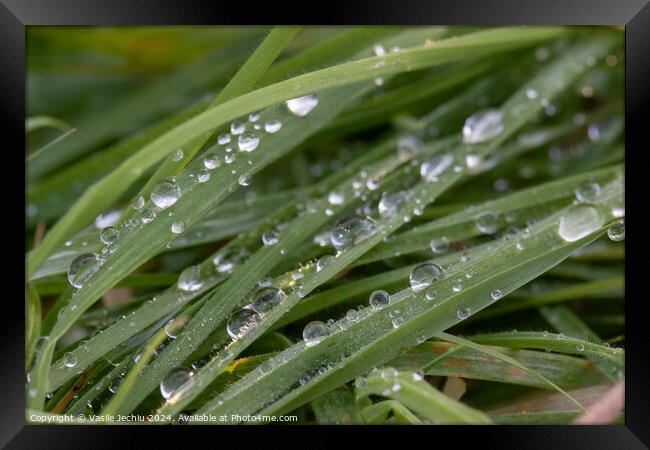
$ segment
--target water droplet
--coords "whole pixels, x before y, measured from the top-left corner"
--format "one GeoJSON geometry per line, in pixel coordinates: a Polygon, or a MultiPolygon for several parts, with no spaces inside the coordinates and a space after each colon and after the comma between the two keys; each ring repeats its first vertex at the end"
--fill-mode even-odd
{"type": "Polygon", "coordinates": [[[376,227],[375,223],[370,218],[354,216],[354,217],[341,220],[335,227],[330,238],[332,245],[338,250],[342,250],[346,248],[362,241],[369,237],[375,231],[376,227]]]}
{"type": "Polygon", "coordinates": [[[239,136],[238,141],[238,147],[240,151],[245,152],[252,152],[258,147],[260,140],[258,136],[253,133],[247,133],[239,136]]]}
{"type": "Polygon", "coordinates": [[[247,306],[231,315],[227,324],[227,331],[229,335],[233,340],[237,340],[246,334],[249,330],[257,325],[260,319],[259,315],[249,306],[247,306]]]}
{"type": "Polygon", "coordinates": [[[503,297],[503,293],[500,289],[496,289],[491,292],[491,299],[495,301],[500,299],[503,297]]]}
{"type": "Polygon", "coordinates": [[[330,333],[330,328],[324,323],[320,321],[313,321],[306,325],[303,331],[303,337],[305,344],[309,347],[314,346],[318,344],[324,340],[330,333]]]}
{"type": "Polygon", "coordinates": [[[262,315],[267,313],[286,298],[286,294],[280,289],[273,287],[266,287],[258,290],[253,296],[252,309],[259,314],[262,315]]]}
{"type": "Polygon", "coordinates": [[[201,289],[204,283],[201,279],[201,268],[199,265],[196,265],[185,268],[181,273],[178,278],[177,285],[179,289],[188,292],[193,292],[201,289]]]}
{"type": "Polygon", "coordinates": [[[227,153],[224,158],[225,163],[228,164],[232,164],[236,159],[236,157],[234,153],[227,153]]]}
{"type": "Polygon", "coordinates": [[[464,320],[468,318],[471,314],[471,310],[468,308],[462,308],[457,311],[457,315],[460,320],[464,320]]]}
{"type": "Polygon", "coordinates": [[[165,328],[165,332],[167,336],[171,339],[176,339],[177,335],[176,328],[175,319],[171,319],[166,323],[165,328]]]}
{"type": "Polygon", "coordinates": [[[398,316],[399,317],[394,317],[392,320],[392,324],[393,328],[397,329],[398,328],[402,325],[403,325],[405,321],[404,320],[403,318],[398,316]]]}
{"type": "Polygon", "coordinates": [[[416,371],[412,373],[412,377],[414,381],[421,381],[424,379],[424,375],[423,373],[419,371],[416,371]]]}
{"type": "Polygon", "coordinates": [[[357,310],[351,309],[347,311],[346,316],[347,320],[354,322],[359,319],[359,314],[357,310]]]}
{"type": "Polygon", "coordinates": [[[231,142],[231,135],[226,133],[219,135],[217,141],[219,145],[225,145],[231,142]]]}
{"type": "Polygon", "coordinates": [[[561,333],[557,335],[557,340],[564,340],[565,336],[563,333],[561,333]]]}
{"type": "Polygon", "coordinates": [[[73,287],[80,288],[97,272],[103,263],[103,259],[100,255],[87,253],[77,257],[72,261],[68,270],[68,280],[73,287]]]}
{"type": "Polygon", "coordinates": [[[369,297],[369,302],[372,307],[377,310],[384,308],[390,304],[390,295],[386,291],[378,290],[371,293],[369,297]]]}
{"type": "Polygon", "coordinates": [[[463,142],[470,144],[483,142],[494,138],[500,134],[504,128],[502,120],[504,115],[500,110],[494,109],[488,109],[475,114],[467,118],[463,127],[463,142]]]}
{"type": "Polygon", "coordinates": [[[410,275],[409,280],[412,289],[417,292],[429,286],[440,279],[444,272],[441,266],[434,263],[422,263],[414,268],[410,275]]]}
{"type": "Polygon", "coordinates": [[[103,214],[98,215],[95,219],[94,224],[96,228],[100,230],[105,228],[114,226],[122,216],[122,211],[110,211],[103,214]]]}
{"type": "Polygon", "coordinates": [[[328,202],[333,205],[340,205],[344,203],[344,197],[342,193],[334,191],[331,191],[328,195],[328,202]]]}
{"type": "Polygon", "coordinates": [[[452,288],[453,291],[457,293],[461,291],[462,291],[463,287],[461,280],[457,280],[457,281],[453,283],[452,288]]]}
{"type": "Polygon", "coordinates": [[[248,186],[250,185],[252,180],[252,176],[249,174],[243,174],[239,177],[238,182],[240,186],[248,186]]]}
{"type": "Polygon", "coordinates": [[[301,97],[295,98],[287,101],[286,104],[290,112],[299,117],[303,117],[310,113],[318,104],[318,97],[315,95],[307,95],[301,97]]]}
{"type": "Polygon", "coordinates": [[[595,207],[589,205],[582,204],[573,206],[566,210],[560,218],[558,230],[559,237],[568,242],[574,242],[586,236],[599,229],[603,224],[603,220],[599,212],[595,207]]]}
{"type": "Polygon", "coordinates": [[[577,351],[581,352],[585,350],[585,345],[581,343],[578,343],[576,347],[577,351]]]}
{"type": "Polygon", "coordinates": [[[100,240],[105,244],[109,245],[115,241],[119,236],[119,231],[113,227],[108,227],[104,229],[103,229],[100,234],[100,240]]]}
{"type": "Polygon", "coordinates": [[[200,171],[199,171],[197,179],[198,179],[199,183],[204,183],[210,180],[210,173],[206,170],[202,170],[200,171]]]}
{"type": "Polygon", "coordinates": [[[155,211],[151,210],[147,210],[142,213],[141,220],[143,224],[146,224],[152,221],[156,216],[155,211]]]}
{"type": "Polygon", "coordinates": [[[578,186],[575,191],[575,195],[578,202],[585,203],[590,203],[594,202],[600,193],[601,189],[599,183],[589,182],[585,182],[578,186]]]}
{"type": "Polygon", "coordinates": [[[243,134],[247,126],[243,123],[235,121],[234,123],[233,121],[230,128],[231,134],[235,135],[239,135],[243,134]]]}
{"type": "Polygon", "coordinates": [[[416,136],[408,135],[399,138],[397,145],[397,153],[400,161],[406,161],[412,158],[417,154],[420,147],[420,140],[416,136]]]}
{"type": "Polygon", "coordinates": [[[142,209],[145,203],[144,197],[142,196],[138,196],[134,198],[132,202],[132,207],[134,210],[138,210],[142,209]]]}
{"type": "Polygon", "coordinates": [[[317,262],[316,267],[317,272],[320,272],[324,268],[330,265],[335,262],[335,257],[331,255],[324,255],[319,258],[317,262]]]}
{"type": "Polygon", "coordinates": [[[445,237],[438,237],[440,238],[435,238],[430,241],[430,247],[431,251],[435,254],[439,254],[444,253],[449,249],[449,240],[445,237]]]}
{"type": "Polygon", "coordinates": [[[395,214],[400,204],[406,201],[409,195],[407,191],[398,191],[396,192],[384,192],[378,204],[378,210],[381,215],[391,215],[395,214]]]}
{"type": "Polygon", "coordinates": [[[171,158],[174,161],[179,161],[183,158],[184,154],[184,152],[182,148],[179,148],[172,153],[171,158]]]}
{"type": "Polygon", "coordinates": [[[498,230],[499,226],[499,219],[497,215],[493,213],[488,212],[482,214],[476,218],[476,225],[479,231],[484,234],[494,234],[498,230]]]}
{"type": "Polygon", "coordinates": [[[167,400],[180,397],[183,393],[188,391],[195,383],[195,381],[192,377],[192,373],[182,368],[172,370],[169,374],[167,374],[160,384],[160,391],[163,397],[167,400]]]}
{"type": "Polygon", "coordinates": [[[180,221],[177,221],[173,222],[170,228],[171,229],[172,233],[177,234],[183,233],[185,229],[185,227],[184,222],[179,220],[180,221]]]}
{"type": "Polygon", "coordinates": [[[154,186],[151,193],[151,201],[158,207],[164,209],[169,207],[176,203],[181,196],[181,189],[176,183],[169,180],[164,180],[154,186]]]}
{"type": "Polygon", "coordinates": [[[608,237],[613,241],[621,241],[625,239],[625,224],[623,220],[615,223],[608,229],[608,237]]]}
{"type": "Polygon", "coordinates": [[[354,384],[356,388],[361,388],[365,385],[367,381],[365,377],[363,376],[361,376],[356,379],[355,380],[354,384]]]}
{"type": "Polygon", "coordinates": [[[265,131],[268,133],[273,134],[280,130],[282,127],[282,123],[278,120],[271,120],[267,122],[266,122],[264,126],[265,131]]]}
{"type": "Polygon", "coordinates": [[[63,355],[63,363],[66,368],[72,368],[76,366],[77,362],[77,358],[73,353],[67,352],[63,355]]]}
{"type": "Polygon", "coordinates": [[[443,174],[454,162],[454,156],[448,153],[443,154],[439,154],[423,162],[420,167],[420,173],[423,180],[429,182],[434,182],[438,180],[439,176],[443,174]]]}
{"type": "Polygon", "coordinates": [[[279,241],[279,234],[274,230],[269,230],[262,234],[262,240],[263,244],[267,246],[271,246],[276,245],[279,241]]]}

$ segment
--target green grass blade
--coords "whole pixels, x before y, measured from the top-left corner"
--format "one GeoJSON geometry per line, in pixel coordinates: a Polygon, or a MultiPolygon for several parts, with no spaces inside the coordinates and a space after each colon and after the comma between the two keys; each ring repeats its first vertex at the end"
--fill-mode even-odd
{"type": "Polygon", "coordinates": [[[32,284],[28,284],[25,296],[25,319],[26,323],[25,334],[25,364],[26,368],[29,368],[35,351],[37,339],[41,334],[41,303],[38,291],[36,289],[32,284]]]}

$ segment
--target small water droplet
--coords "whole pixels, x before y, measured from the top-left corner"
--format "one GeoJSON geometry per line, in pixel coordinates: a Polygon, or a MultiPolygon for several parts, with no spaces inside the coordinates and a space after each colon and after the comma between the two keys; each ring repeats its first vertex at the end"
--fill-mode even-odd
{"type": "Polygon", "coordinates": [[[487,212],[477,217],[475,222],[478,229],[481,233],[490,235],[495,233],[499,227],[499,219],[497,215],[493,213],[487,212]]]}
{"type": "Polygon", "coordinates": [[[462,308],[457,311],[457,315],[460,320],[464,320],[468,318],[471,314],[471,310],[468,308],[462,308]]]}
{"type": "Polygon", "coordinates": [[[437,155],[423,162],[420,167],[420,174],[423,180],[429,182],[436,182],[441,174],[447,171],[448,168],[452,166],[454,159],[453,155],[447,153],[437,155]]]}
{"type": "Polygon", "coordinates": [[[204,283],[201,279],[201,268],[199,265],[195,265],[185,268],[181,273],[178,278],[177,285],[179,289],[188,292],[193,292],[198,290],[202,288],[204,283]]]}
{"type": "Polygon", "coordinates": [[[410,275],[409,280],[412,289],[417,292],[429,286],[440,279],[442,277],[444,272],[441,266],[434,263],[422,263],[414,268],[410,275]]]}
{"type": "Polygon", "coordinates": [[[378,290],[371,293],[369,297],[369,302],[372,307],[377,310],[384,308],[390,304],[390,295],[386,291],[378,290]]]}
{"type": "Polygon", "coordinates": [[[76,366],[77,362],[77,358],[74,354],[70,352],[66,352],[63,356],[63,363],[66,368],[72,368],[76,366]]]}
{"type": "Polygon", "coordinates": [[[160,384],[160,391],[162,395],[166,400],[170,401],[181,396],[195,385],[195,381],[192,376],[192,373],[182,368],[173,369],[169,374],[167,374],[160,384]]]}
{"type": "Polygon", "coordinates": [[[225,145],[231,142],[231,135],[226,133],[219,135],[217,141],[219,145],[225,145]]]}
{"type": "Polygon", "coordinates": [[[249,174],[243,174],[239,177],[238,182],[240,186],[248,186],[250,185],[252,180],[252,176],[249,174]]]}
{"type": "Polygon", "coordinates": [[[445,237],[440,237],[430,240],[430,247],[431,251],[435,254],[441,254],[446,252],[449,248],[449,240],[445,237]]]}
{"type": "Polygon", "coordinates": [[[381,215],[386,216],[395,214],[400,204],[404,203],[408,198],[410,194],[406,191],[399,191],[395,192],[384,192],[378,204],[378,210],[381,215]]]}
{"type": "Polygon", "coordinates": [[[243,123],[236,121],[232,123],[230,128],[231,134],[235,135],[239,135],[243,134],[246,129],[246,125],[243,123]]]}
{"type": "Polygon", "coordinates": [[[171,158],[174,161],[179,161],[183,158],[184,154],[184,152],[182,148],[179,148],[172,153],[171,158]]]}
{"type": "Polygon", "coordinates": [[[354,322],[359,319],[359,314],[357,310],[351,309],[347,311],[346,316],[347,320],[354,322]]]}
{"type": "Polygon", "coordinates": [[[282,123],[278,120],[271,120],[266,122],[264,126],[264,130],[268,133],[273,134],[279,131],[282,127],[282,123]]]}
{"type": "Polygon", "coordinates": [[[291,113],[299,117],[303,117],[310,113],[318,104],[318,97],[312,94],[288,100],[286,103],[287,107],[291,113]]]}
{"type": "Polygon", "coordinates": [[[535,99],[538,97],[538,93],[535,89],[529,88],[526,91],[526,97],[531,100],[535,99]]]}
{"type": "Polygon", "coordinates": [[[268,313],[272,309],[283,301],[286,295],[282,290],[274,287],[265,287],[258,290],[253,297],[253,301],[251,306],[254,311],[261,315],[268,313]]]}
{"type": "Polygon", "coordinates": [[[495,301],[500,299],[503,297],[503,293],[500,289],[496,289],[491,292],[491,299],[495,301]]]}
{"type": "Polygon", "coordinates": [[[306,325],[303,331],[303,337],[305,344],[309,347],[314,346],[318,344],[324,340],[330,333],[330,328],[324,323],[320,321],[313,321],[306,325]]]}
{"type": "Polygon", "coordinates": [[[87,253],[78,256],[72,261],[68,270],[68,280],[73,287],[78,288],[82,288],[86,283],[100,268],[104,261],[102,256],[95,254],[87,253]]]}
{"type": "Polygon", "coordinates": [[[335,257],[331,255],[324,255],[319,258],[317,262],[316,267],[317,272],[319,272],[328,266],[335,262],[335,257]]]}
{"type": "Polygon", "coordinates": [[[143,196],[138,196],[134,198],[131,205],[134,210],[138,210],[142,209],[145,203],[145,200],[143,196]]]}
{"type": "Polygon", "coordinates": [[[257,149],[260,141],[259,137],[253,133],[246,133],[239,136],[238,141],[238,147],[240,151],[245,152],[252,152],[257,149]]]}
{"type": "Polygon", "coordinates": [[[594,202],[600,193],[601,189],[599,183],[589,182],[585,182],[578,186],[575,191],[575,195],[578,202],[583,203],[590,203],[594,202]]]}
{"type": "Polygon", "coordinates": [[[112,227],[107,227],[102,230],[100,234],[100,239],[104,244],[109,245],[115,241],[119,236],[119,232],[116,228],[112,227]]]}
{"type": "Polygon", "coordinates": [[[364,240],[374,233],[376,226],[374,222],[370,218],[354,216],[354,217],[341,220],[335,227],[330,238],[332,245],[338,250],[342,250],[364,240]]]}
{"type": "Polygon", "coordinates": [[[197,179],[198,179],[199,183],[204,183],[210,180],[210,173],[206,170],[202,170],[200,171],[199,171],[197,179]]]}
{"type": "Polygon", "coordinates": [[[613,241],[621,241],[625,239],[625,226],[624,219],[620,221],[615,223],[608,229],[608,237],[613,241]]]}
{"type": "Polygon", "coordinates": [[[463,142],[469,144],[480,143],[494,138],[500,134],[504,130],[503,121],[503,114],[500,110],[494,109],[488,109],[477,113],[467,118],[463,127],[463,142]]]}
{"type": "Polygon", "coordinates": [[[216,254],[212,261],[218,273],[226,273],[232,271],[236,265],[240,264],[245,259],[248,257],[248,252],[246,249],[239,247],[227,247],[216,254]]]}
{"type": "Polygon", "coordinates": [[[262,234],[262,240],[263,244],[267,246],[271,246],[276,245],[279,241],[279,234],[274,230],[269,230],[262,234]]]}
{"type": "Polygon", "coordinates": [[[179,220],[180,221],[177,221],[173,222],[170,228],[171,229],[172,233],[177,234],[183,233],[185,229],[185,227],[184,222],[179,220]]]}
{"type": "Polygon", "coordinates": [[[577,351],[581,352],[585,350],[585,348],[584,344],[580,343],[576,346],[577,351]]]}
{"type": "Polygon", "coordinates": [[[151,200],[156,206],[162,209],[168,208],[177,202],[181,196],[181,189],[176,183],[170,180],[164,180],[154,186],[151,193],[151,200]]]}
{"type": "Polygon", "coordinates": [[[342,193],[335,191],[331,191],[328,195],[328,202],[333,205],[339,205],[343,204],[345,199],[342,193]]]}

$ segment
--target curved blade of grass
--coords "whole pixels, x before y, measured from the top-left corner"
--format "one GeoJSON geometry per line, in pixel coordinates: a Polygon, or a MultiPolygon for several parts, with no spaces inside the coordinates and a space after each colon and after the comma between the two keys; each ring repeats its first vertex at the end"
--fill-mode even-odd
{"type": "Polygon", "coordinates": [[[396,423],[403,424],[418,425],[423,423],[401,403],[395,400],[385,400],[364,408],[361,412],[361,415],[365,424],[374,424],[376,425],[383,424],[386,420],[390,412],[392,412],[395,418],[396,423]]]}
{"type": "MultiPolygon", "coordinates": [[[[538,388],[549,389],[549,384],[529,373],[512,366],[511,364],[463,346],[440,341],[422,343],[388,363],[400,370],[413,370],[422,369],[425,374],[436,376],[447,376],[529,386],[538,388]]],[[[601,373],[588,361],[576,357],[540,351],[522,350],[500,347],[495,350],[514,359],[563,388],[570,389],[599,384],[605,380],[601,373]]]]}
{"type": "Polygon", "coordinates": [[[483,413],[467,406],[445,395],[421,379],[415,379],[412,372],[400,372],[396,376],[385,379],[380,375],[381,371],[377,371],[367,377],[365,384],[360,388],[356,388],[356,394],[359,399],[370,395],[380,395],[395,399],[410,409],[420,414],[435,423],[444,424],[490,424],[491,420],[483,413]],[[400,387],[395,390],[396,385],[400,387]]]}
{"type": "MultiPolygon", "coordinates": [[[[303,296],[336,273],[342,267],[346,266],[382,240],[382,235],[390,233],[402,225],[402,213],[398,212],[395,216],[384,220],[380,227],[385,231],[373,235],[365,241],[337,257],[337,261],[316,274],[311,274],[303,279],[301,288],[303,296]]],[[[402,207],[404,211],[410,211],[419,204],[426,205],[431,202],[450,185],[460,179],[462,175],[454,173],[443,174],[439,183],[425,183],[417,186],[413,193],[413,198],[418,199],[420,203],[408,202],[402,207]]],[[[295,291],[276,308],[268,313],[264,320],[240,339],[228,347],[228,352],[234,354],[242,350],[236,350],[244,347],[300,299],[295,291]]],[[[508,124],[500,137],[484,146],[483,151],[493,150],[527,120],[537,112],[539,105],[524,105],[524,112],[518,96],[525,95],[521,90],[512,96],[516,99],[506,103],[506,109],[517,108],[521,115],[512,116],[512,122],[508,124]]],[[[571,58],[564,56],[535,79],[538,84],[549,84],[548,90],[558,92],[561,86],[556,81],[557,76],[565,76],[567,81],[573,79],[575,72],[567,69],[571,58]]],[[[208,380],[217,374],[225,362],[230,361],[227,356],[225,360],[213,361],[203,368],[197,375],[197,388],[190,392],[187,401],[206,385],[207,381],[202,379],[203,376],[208,380]]],[[[581,51],[595,51],[592,46],[581,47],[581,51]]],[[[195,328],[193,335],[200,335],[206,332],[195,328]]],[[[184,402],[182,401],[171,407],[180,407],[184,402]]],[[[207,315],[214,318],[214,311],[210,311],[207,315]]],[[[183,341],[179,339],[174,343],[178,345],[183,341]]],[[[193,345],[189,342],[184,342],[184,346],[193,345]]],[[[158,373],[154,380],[162,374],[158,373]]],[[[143,384],[147,378],[143,376],[143,384]]],[[[178,349],[174,355],[178,356],[178,349]]],[[[460,158],[464,158],[463,152],[460,158]]],[[[148,385],[147,390],[152,389],[148,385]]],[[[166,356],[164,352],[161,356],[166,356]]]]}
{"type": "MultiPolygon", "coordinates": [[[[519,48],[562,35],[565,31],[560,28],[540,28],[506,29],[483,31],[441,41],[429,47],[409,49],[387,55],[367,58],[319,70],[256,90],[203,112],[142,148],[139,152],[125,161],[113,172],[91,187],[52,229],[27,261],[28,275],[34,271],[57,244],[70,235],[76,226],[108,206],[108,200],[118,197],[141,173],[190,140],[235,118],[289,99],[339,86],[349,85],[366,80],[487,54],[519,48]]],[[[603,43],[599,42],[590,49],[595,51],[603,43]]]]}
{"type": "Polygon", "coordinates": [[[480,345],[468,340],[454,336],[444,332],[439,332],[434,335],[441,339],[461,345],[463,345],[474,350],[485,353],[495,358],[500,359],[538,378],[562,394],[580,409],[584,411],[585,409],[581,404],[556,384],[547,378],[537,372],[532,370],[518,361],[490,348],[490,347],[480,345]]]}
{"type": "Polygon", "coordinates": [[[59,130],[63,132],[67,132],[72,128],[69,124],[62,120],[54,117],[48,116],[34,116],[28,117],[25,121],[25,132],[28,133],[41,128],[54,128],[59,130]]]}

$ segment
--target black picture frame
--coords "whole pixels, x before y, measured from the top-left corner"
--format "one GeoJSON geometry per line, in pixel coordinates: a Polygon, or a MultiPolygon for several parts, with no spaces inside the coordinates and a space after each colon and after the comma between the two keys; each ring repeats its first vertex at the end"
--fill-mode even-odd
{"type": "MultiPolygon", "coordinates": [[[[626,181],[628,209],[626,220],[627,236],[626,259],[633,262],[625,265],[626,324],[626,366],[625,425],[587,426],[436,427],[431,445],[439,445],[441,433],[452,442],[466,440],[471,434],[500,448],[607,449],[649,448],[650,442],[650,360],[643,308],[646,300],[641,290],[642,270],[648,266],[642,258],[648,255],[642,230],[647,207],[645,203],[645,187],[641,173],[643,155],[650,147],[647,129],[650,111],[650,7],[647,0],[447,0],[354,1],[312,4],[309,10],[272,2],[247,5],[230,2],[202,0],[184,1],[142,0],[0,0],[1,107],[5,141],[8,136],[15,145],[5,148],[5,157],[15,157],[16,170],[9,169],[9,160],[5,159],[6,169],[20,178],[25,173],[17,169],[24,161],[23,155],[16,147],[24,148],[25,88],[25,26],[40,25],[115,25],[242,24],[437,24],[460,25],[619,25],[625,27],[626,74],[625,93],[625,112],[626,170],[631,172],[626,181]]],[[[196,438],[200,432],[217,437],[209,427],[55,426],[24,425],[24,308],[20,298],[22,294],[17,288],[16,295],[3,299],[16,305],[17,311],[2,321],[0,351],[3,357],[0,388],[5,415],[0,419],[0,445],[4,448],[43,448],[130,447],[135,445],[134,435],[142,433],[153,436],[190,429],[196,438]]],[[[248,427],[246,439],[277,432],[287,427],[248,427]]],[[[407,433],[431,433],[428,427],[408,428],[407,433]]],[[[24,216],[24,204],[17,200],[15,215],[24,216]]],[[[25,248],[19,248],[12,261],[20,260],[25,248]]],[[[298,428],[311,434],[310,427],[291,427],[291,434],[298,428]]],[[[360,427],[350,427],[346,431],[369,431],[360,427]]],[[[405,433],[405,428],[391,429],[390,433],[405,433]]],[[[25,225],[19,221],[9,220],[17,228],[25,225]]],[[[337,431],[338,427],[325,429],[325,433],[337,431]]],[[[7,181],[4,189],[12,189],[7,181]]]]}

